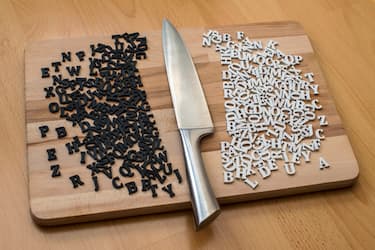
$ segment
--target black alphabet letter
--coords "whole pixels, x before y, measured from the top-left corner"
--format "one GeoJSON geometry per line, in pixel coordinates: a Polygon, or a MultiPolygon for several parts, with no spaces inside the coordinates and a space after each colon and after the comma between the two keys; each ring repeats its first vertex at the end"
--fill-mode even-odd
{"type": "Polygon", "coordinates": [[[173,171],[175,174],[178,180],[178,183],[181,183],[182,182],[182,178],[180,174],[178,169],[174,169],[173,171]]]}
{"type": "Polygon", "coordinates": [[[49,68],[41,68],[42,78],[48,78],[50,76],[49,73],[49,68]]]}
{"type": "Polygon", "coordinates": [[[55,165],[51,165],[50,167],[50,171],[51,169],[52,171],[51,177],[56,177],[61,176],[60,168],[59,164],[55,165]]]}
{"type": "Polygon", "coordinates": [[[85,56],[85,52],[84,51],[80,51],[76,53],[76,55],[79,60],[79,61],[83,61],[85,56]]]}
{"type": "Polygon", "coordinates": [[[68,72],[70,76],[79,76],[80,72],[81,66],[75,66],[77,67],[71,66],[72,67],[67,66],[66,69],[68,72]]]}
{"type": "Polygon", "coordinates": [[[54,102],[53,102],[49,104],[49,110],[51,113],[55,113],[59,112],[59,107],[58,103],[54,102]]]}
{"type": "Polygon", "coordinates": [[[68,178],[71,180],[71,181],[73,185],[73,188],[77,188],[79,186],[84,185],[84,182],[82,182],[79,175],[75,175],[68,178]]]}
{"type": "Polygon", "coordinates": [[[162,187],[162,190],[168,193],[171,198],[175,196],[175,194],[172,190],[172,184],[168,184],[167,186],[162,187]]]}
{"type": "Polygon", "coordinates": [[[65,137],[67,134],[65,127],[58,127],[54,130],[56,130],[58,137],[58,139],[65,137]]]}
{"type": "Polygon", "coordinates": [[[68,52],[63,52],[61,53],[62,57],[62,61],[64,62],[69,61],[70,63],[71,59],[71,52],[70,51],[68,52]]]}
{"type": "Polygon", "coordinates": [[[42,125],[44,126],[40,126],[39,128],[41,135],[42,138],[46,137],[47,132],[49,131],[49,127],[46,125],[42,125]]]}
{"type": "Polygon", "coordinates": [[[50,148],[52,149],[47,149],[48,158],[48,162],[49,161],[57,160],[56,152],[55,148],[50,148]]]}
{"type": "Polygon", "coordinates": [[[92,175],[92,179],[94,184],[95,190],[94,188],[95,192],[97,192],[99,191],[99,187],[98,178],[95,174],[93,177],[92,175]]]}
{"type": "Polygon", "coordinates": [[[130,195],[136,193],[138,189],[137,188],[136,184],[134,181],[130,182],[129,182],[124,185],[127,187],[129,194],[130,195]]]}
{"type": "Polygon", "coordinates": [[[59,62],[53,62],[50,64],[54,67],[54,71],[57,72],[61,71],[59,70],[59,66],[61,66],[61,63],[59,62]]]}
{"type": "Polygon", "coordinates": [[[50,87],[44,88],[44,90],[46,93],[45,98],[55,97],[55,94],[53,92],[53,88],[52,86],[50,87]]]}
{"type": "Polygon", "coordinates": [[[85,160],[86,152],[82,151],[84,152],[81,152],[81,158],[80,162],[81,164],[85,164],[87,162],[85,160]]]}
{"type": "Polygon", "coordinates": [[[117,176],[113,178],[112,181],[112,185],[115,189],[119,189],[123,188],[123,183],[120,182],[120,178],[117,176]]]}

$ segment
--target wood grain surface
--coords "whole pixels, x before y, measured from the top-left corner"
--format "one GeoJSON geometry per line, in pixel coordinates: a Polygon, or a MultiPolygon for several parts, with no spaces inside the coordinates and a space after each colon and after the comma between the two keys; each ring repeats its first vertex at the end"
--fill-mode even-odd
{"type": "Polygon", "coordinates": [[[373,167],[374,157],[375,126],[374,65],[375,13],[373,1],[209,1],[67,1],[5,1],[0,1],[0,63],[2,70],[0,77],[1,98],[0,157],[2,164],[0,171],[1,222],[0,229],[0,249],[176,249],[274,249],[372,249],[375,244],[375,172],[373,167]],[[223,207],[223,212],[211,226],[199,232],[194,232],[191,212],[185,211],[50,228],[40,228],[33,223],[29,213],[28,180],[25,142],[26,138],[25,127],[24,52],[27,44],[38,40],[75,38],[79,37],[108,35],[126,30],[160,30],[162,17],[167,17],[179,28],[212,27],[260,22],[295,20],[302,24],[311,41],[337,108],[359,164],[360,174],[358,181],[352,188],[229,205],[223,207]]]}
{"type": "MultiPolygon", "coordinates": [[[[358,166],[332,99],[308,38],[301,25],[295,22],[271,22],[259,24],[201,28],[180,29],[180,33],[190,50],[203,86],[215,128],[214,134],[202,140],[202,157],[213,189],[220,203],[229,203],[308,192],[351,185],[358,176],[358,166]],[[264,180],[258,175],[248,178],[261,184],[254,190],[240,180],[230,184],[224,184],[220,150],[220,141],[231,141],[226,131],[223,90],[222,89],[220,57],[214,48],[205,48],[201,46],[202,34],[209,29],[213,29],[235,36],[236,31],[242,31],[252,39],[260,40],[265,45],[271,38],[279,43],[278,48],[286,54],[301,55],[304,59],[298,68],[305,72],[314,72],[314,83],[319,85],[319,95],[313,97],[318,99],[324,109],[317,111],[317,115],[326,115],[329,125],[323,129],[325,138],[319,151],[311,153],[311,162],[307,163],[302,160],[296,168],[296,174],[292,176],[286,175],[281,160],[277,162],[279,170],[273,171],[271,176],[264,180]],[[323,157],[330,165],[329,169],[319,170],[319,157],[323,157]]],[[[84,137],[80,130],[60,116],[49,112],[48,107],[49,102],[58,101],[57,97],[46,99],[44,88],[51,85],[52,81],[51,77],[42,79],[40,69],[55,61],[61,60],[61,52],[71,51],[73,53],[83,50],[90,56],[90,45],[99,43],[112,44],[110,36],[104,37],[44,41],[31,43],[25,50],[25,84],[28,164],[31,213],[36,222],[43,225],[61,224],[177,210],[190,207],[189,189],[187,185],[182,147],[174,114],[161,50],[162,46],[161,30],[140,32],[147,37],[149,46],[147,60],[138,61],[137,65],[162,141],[168,153],[168,157],[174,167],[179,169],[184,180],[180,185],[175,176],[168,177],[166,183],[159,185],[157,198],[151,198],[151,192],[139,192],[128,196],[126,189],[113,189],[110,180],[103,175],[98,175],[100,190],[95,193],[91,179],[91,171],[79,164],[80,154],[69,155],[64,144],[71,141],[74,136],[84,137]],[[74,190],[70,182],[69,177],[77,174],[85,184],[74,190]],[[59,164],[62,176],[51,178],[50,164],[59,164]],[[52,148],[57,148],[57,161],[48,162],[46,150],[52,148]],[[176,196],[171,199],[161,188],[171,182],[176,196]],[[62,126],[66,128],[68,136],[58,140],[55,129],[62,126]],[[50,130],[45,137],[41,137],[38,126],[48,125],[50,130]]],[[[73,57],[72,62],[62,64],[60,73],[64,78],[69,76],[65,69],[66,65],[81,65],[81,77],[88,77],[88,59],[82,63],[73,57]]],[[[113,177],[118,176],[121,163],[118,159],[112,167],[113,177]]],[[[135,181],[139,186],[141,179],[137,172],[133,178],[121,178],[122,182],[135,181]]],[[[313,122],[315,129],[319,128],[318,119],[313,122]]]]}

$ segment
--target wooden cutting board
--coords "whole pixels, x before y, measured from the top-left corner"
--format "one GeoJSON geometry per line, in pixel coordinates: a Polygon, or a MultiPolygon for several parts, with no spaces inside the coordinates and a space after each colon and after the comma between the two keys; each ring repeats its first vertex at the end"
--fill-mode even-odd
{"type": "MultiPolygon", "coordinates": [[[[79,164],[79,154],[68,155],[65,148],[65,143],[70,142],[75,135],[82,136],[79,128],[49,112],[48,105],[51,100],[46,100],[43,88],[50,85],[51,79],[42,79],[40,69],[54,61],[62,60],[60,52],[85,50],[90,55],[90,44],[101,42],[112,44],[111,36],[43,41],[32,43],[25,51],[25,84],[29,193],[31,214],[36,223],[44,225],[54,225],[170,211],[190,208],[189,192],[185,175],[183,153],[172,105],[163,61],[160,30],[141,33],[147,37],[149,48],[147,52],[148,58],[137,63],[162,141],[168,152],[168,156],[174,167],[180,169],[184,181],[179,185],[176,178],[171,179],[176,197],[170,198],[166,193],[159,190],[157,198],[152,198],[149,193],[139,192],[130,196],[126,191],[113,189],[110,180],[101,179],[99,192],[95,192],[91,180],[90,172],[79,164]],[[51,178],[50,162],[47,161],[46,148],[56,147],[62,175],[58,178],[51,178]],[[73,189],[68,177],[74,174],[79,174],[86,185],[73,189]],[[67,129],[68,137],[58,140],[54,128],[63,126],[67,129]],[[38,126],[49,125],[50,131],[46,138],[41,138],[38,126]]],[[[193,57],[203,86],[215,126],[215,133],[203,140],[201,146],[203,159],[216,196],[221,204],[238,202],[348,186],[354,183],[358,175],[358,165],[333,101],[328,92],[327,85],[309,40],[302,27],[296,22],[277,22],[212,28],[222,32],[227,32],[234,35],[236,31],[242,31],[251,38],[266,41],[270,39],[278,41],[280,50],[286,53],[302,55],[304,59],[299,67],[305,72],[314,72],[315,83],[319,84],[320,93],[318,97],[324,108],[321,113],[327,115],[329,126],[324,129],[325,138],[319,152],[313,152],[310,163],[303,163],[297,167],[297,173],[293,176],[287,176],[280,164],[278,171],[272,172],[272,176],[264,180],[257,176],[253,176],[260,184],[254,191],[239,180],[232,184],[223,184],[223,172],[220,153],[220,141],[230,140],[225,131],[225,116],[221,76],[222,67],[219,62],[219,56],[213,48],[202,48],[201,43],[202,33],[208,30],[203,28],[179,29],[193,57]],[[322,155],[330,164],[330,168],[319,170],[319,159],[322,155]]],[[[88,74],[84,70],[81,75],[88,74]]]]}

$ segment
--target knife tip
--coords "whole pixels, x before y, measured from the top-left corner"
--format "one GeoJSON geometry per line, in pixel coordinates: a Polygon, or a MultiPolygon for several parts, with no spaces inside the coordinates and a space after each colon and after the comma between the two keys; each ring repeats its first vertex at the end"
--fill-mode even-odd
{"type": "Polygon", "coordinates": [[[167,18],[163,18],[162,23],[163,28],[165,29],[165,27],[169,26],[173,26],[172,25],[168,19],[167,18]]]}

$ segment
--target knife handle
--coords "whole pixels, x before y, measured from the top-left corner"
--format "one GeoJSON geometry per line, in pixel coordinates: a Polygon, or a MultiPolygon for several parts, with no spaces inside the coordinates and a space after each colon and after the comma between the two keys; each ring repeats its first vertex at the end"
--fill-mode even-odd
{"type": "Polygon", "coordinates": [[[195,221],[196,229],[198,231],[201,227],[215,219],[220,213],[220,208],[210,184],[204,167],[200,151],[200,139],[205,135],[213,133],[213,128],[201,128],[197,129],[179,129],[184,151],[187,175],[195,221]]]}

